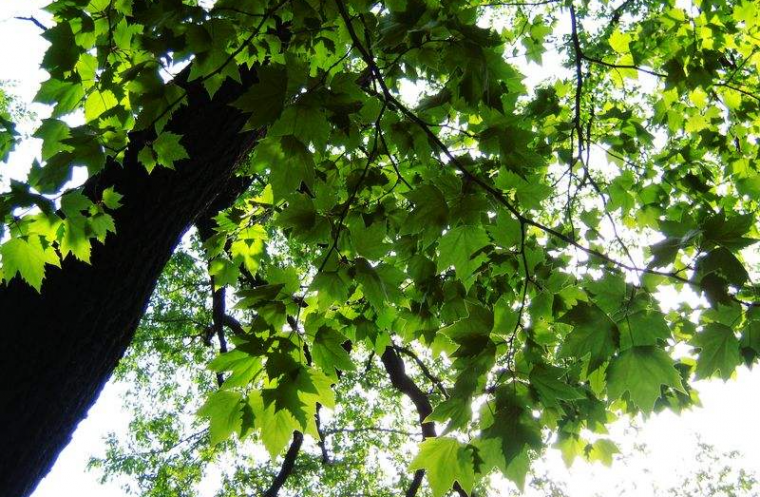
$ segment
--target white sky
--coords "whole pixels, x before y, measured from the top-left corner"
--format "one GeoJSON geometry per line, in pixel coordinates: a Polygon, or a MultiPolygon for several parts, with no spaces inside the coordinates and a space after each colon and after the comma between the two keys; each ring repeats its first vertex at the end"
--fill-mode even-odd
{"type": "MultiPolygon", "coordinates": [[[[646,443],[650,448],[650,460],[633,460],[627,467],[618,463],[610,469],[578,462],[569,470],[565,468],[557,451],[550,450],[546,460],[551,474],[567,483],[572,496],[611,495],[617,482],[622,479],[653,479],[663,487],[676,483],[678,472],[693,463],[693,449],[696,443],[695,434],[700,434],[703,440],[722,450],[738,450],[743,453],[742,463],[746,467],[760,469],[760,424],[757,417],[760,412],[760,372],[741,369],[734,380],[724,384],[721,380],[698,383],[704,407],[679,416],[668,413],[657,415],[646,421],[637,441],[646,443]],[[643,474],[644,467],[649,468],[650,474],[643,474]]],[[[90,456],[104,454],[103,438],[108,432],[126,433],[129,414],[121,408],[120,394],[125,386],[109,383],[87,417],[79,426],[70,444],[61,454],[51,473],[40,484],[33,497],[120,497],[127,495],[115,484],[99,485],[96,474],[84,470],[90,456]]],[[[15,20],[14,16],[34,16],[49,24],[48,18],[37,9],[46,2],[38,0],[1,0],[0,5],[0,80],[12,80],[18,82],[12,91],[26,103],[30,104],[40,82],[47,77],[38,67],[46,46],[38,28],[30,22],[15,20]]],[[[23,178],[33,158],[39,155],[39,140],[30,139],[23,142],[12,155],[8,165],[0,164],[0,176],[23,178]]],[[[30,108],[42,118],[48,113],[44,106],[33,104],[30,108]]],[[[21,130],[28,133],[34,129],[31,124],[21,130]]],[[[620,437],[620,430],[614,428],[611,435],[620,437]]]]}

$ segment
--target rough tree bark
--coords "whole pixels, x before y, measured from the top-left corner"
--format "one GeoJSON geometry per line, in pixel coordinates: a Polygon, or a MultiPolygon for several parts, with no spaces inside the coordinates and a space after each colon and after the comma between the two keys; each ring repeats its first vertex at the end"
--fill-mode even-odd
{"type": "Polygon", "coordinates": [[[123,166],[112,163],[86,184],[85,191],[92,195],[111,185],[124,196],[123,205],[114,215],[118,232],[108,237],[105,245],[94,244],[90,266],[68,258],[61,269],[49,268],[40,295],[16,278],[8,287],[0,287],[0,313],[2,317],[0,373],[0,496],[22,497],[31,493],[41,478],[46,474],[84,416],[127,348],[159,275],[182,235],[196,219],[215,203],[234,198],[229,192],[241,186],[232,176],[236,165],[252,147],[257,137],[252,133],[238,133],[246,118],[229,105],[255,77],[252,70],[243,76],[243,86],[228,80],[211,102],[199,84],[187,84],[189,104],[175,113],[167,128],[184,136],[182,141],[191,158],[179,163],[176,171],[158,169],[149,176],[136,160],[137,153],[150,137],[146,132],[133,135],[123,166]]]}

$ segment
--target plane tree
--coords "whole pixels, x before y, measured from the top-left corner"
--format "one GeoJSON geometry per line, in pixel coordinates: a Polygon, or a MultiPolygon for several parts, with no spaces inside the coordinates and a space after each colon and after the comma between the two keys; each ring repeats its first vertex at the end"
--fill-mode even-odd
{"type": "MultiPolygon", "coordinates": [[[[405,464],[404,493],[414,496],[426,476],[432,495],[469,495],[495,469],[519,481],[533,456],[552,442],[568,453],[599,458],[612,450],[603,428],[619,414],[686,409],[698,399],[691,382],[716,375],[728,380],[736,367],[760,354],[757,277],[752,265],[757,230],[759,81],[757,5],[749,0],[582,2],[287,0],[266,1],[58,0],[47,7],[55,22],[41,34],[51,43],[41,65],[49,73],[36,98],[53,108],[36,133],[43,146],[25,181],[13,181],[0,198],[2,278],[0,313],[3,317],[0,412],[0,487],[7,496],[27,495],[44,475],[129,346],[162,271],[184,234],[193,226],[200,240],[197,284],[208,290],[201,328],[172,327],[187,340],[200,332],[220,350],[210,363],[217,386],[200,391],[211,444],[225,444],[230,437],[263,442],[272,457],[285,453],[279,479],[285,481],[302,444],[328,445],[318,422],[322,411],[336,418],[373,396],[404,395],[381,427],[420,435],[405,464]],[[76,168],[89,176],[81,186],[69,181],[76,168]]],[[[2,143],[14,143],[5,118],[2,143]]],[[[373,417],[358,413],[362,431],[373,417]]]]}

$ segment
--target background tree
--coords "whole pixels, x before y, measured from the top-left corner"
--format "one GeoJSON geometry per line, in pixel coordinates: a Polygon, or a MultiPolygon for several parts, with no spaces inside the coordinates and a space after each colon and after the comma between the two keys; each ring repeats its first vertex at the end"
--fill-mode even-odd
{"type": "MultiPolygon", "coordinates": [[[[690,381],[718,374],[727,379],[743,360],[751,364],[758,354],[757,288],[747,264],[757,232],[758,26],[754,2],[702,1],[683,7],[667,0],[576,3],[566,1],[510,4],[471,2],[281,0],[198,4],[176,0],[57,0],[48,7],[57,22],[43,34],[51,43],[42,65],[51,75],[37,99],[55,106],[36,134],[43,139],[42,162],[1,197],[4,226],[0,312],[4,317],[0,441],[0,488],[9,496],[27,494],[46,470],[128,346],[160,273],[183,233],[195,223],[202,238],[203,262],[194,267],[208,274],[210,324],[202,330],[207,342],[216,336],[221,354],[211,362],[218,383],[197,412],[210,421],[210,442],[259,437],[273,457],[288,450],[272,491],[283,482],[304,442],[327,444],[317,419],[330,410],[341,430],[360,390],[406,397],[387,429],[415,422],[422,441],[402,463],[411,473],[399,482],[408,496],[417,493],[425,474],[433,495],[473,493],[495,467],[516,481],[525,476],[531,459],[553,438],[565,453],[605,458],[614,448],[600,434],[616,414],[687,408],[696,398],[690,381]],[[560,52],[569,70],[528,88],[510,58],[541,62],[549,45],[560,52]],[[698,296],[662,312],[656,292],[670,288],[698,296]],[[91,178],[79,188],[66,185],[72,168],[85,166],[91,178]],[[64,116],[82,111],[85,123],[74,127],[64,116]],[[381,365],[386,384],[374,380],[381,365]]],[[[369,428],[374,418],[361,411],[353,429],[369,428]]]]}
{"type": "MultiPolygon", "coordinates": [[[[208,395],[219,389],[216,373],[207,367],[221,343],[213,331],[210,282],[203,270],[204,263],[197,246],[188,240],[170,260],[129,350],[115,372],[115,380],[129,387],[123,403],[132,416],[127,433],[107,437],[105,457],[92,459],[89,466],[101,474],[102,481],[121,481],[128,494],[148,497],[197,495],[200,482],[206,493],[220,496],[267,495],[288,459],[287,451],[272,459],[266,453],[277,434],[270,432],[213,445],[206,421],[193,416],[208,395]],[[220,481],[216,487],[207,482],[220,481]]],[[[399,495],[398,487],[410,483],[406,468],[420,438],[412,404],[401,401],[379,359],[369,352],[360,369],[342,375],[335,387],[338,408],[334,412],[320,411],[318,440],[292,438],[286,441],[300,448],[279,495],[310,496],[399,495]]],[[[640,443],[636,422],[625,434],[619,453],[612,444],[590,445],[584,451],[563,453],[570,465],[578,458],[616,467],[644,466],[632,475],[630,469],[616,479],[615,495],[700,496],[755,496],[759,489],[756,476],[740,452],[723,452],[695,437],[694,466],[679,470],[677,485],[665,485],[650,476],[657,463],[646,444],[640,443]]],[[[516,483],[533,495],[564,497],[570,494],[564,479],[542,462],[516,483]]],[[[398,349],[407,362],[406,373],[432,396],[441,392],[438,382],[447,375],[440,362],[410,354],[407,349],[398,349]]],[[[480,482],[477,495],[518,495],[502,478],[492,478],[480,482]]],[[[417,495],[429,495],[422,488],[417,495]]]]}

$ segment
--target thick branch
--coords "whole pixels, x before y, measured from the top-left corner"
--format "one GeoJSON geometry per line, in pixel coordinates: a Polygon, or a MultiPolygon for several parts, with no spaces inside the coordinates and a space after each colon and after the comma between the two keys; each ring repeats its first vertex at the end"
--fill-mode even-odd
{"type": "Polygon", "coordinates": [[[322,406],[321,404],[317,404],[317,407],[315,415],[315,420],[317,431],[319,436],[319,440],[317,444],[319,447],[321,452],[322,462],[324,464],[329,464],[330,462],[329,454],[325,442],[325,438],[330,434],[329,430],[327,431],[323,430],[322,426],[320,413],[322,406]]]}
{"type": "Polygon", "coordinates": [[[237,335],[243,336],[247,333],[239,321],[230,315],[227,314],[223,316],[223,320],[224,326],[229,328],[237,335]]]}
{"type": "MultiPolygon", "coordinates": [[[[213,329],[216,334],[219,341],[219,349],[220,353],[225,353],[228,351],[224,331],[224,319],[226,315],[225,305],[226,295],[225,287],[222,287],[213,291],[212,298],[212,307],[213,329]]],[[[224,378],[222,372],[217,372],[216,375],[218,385],[220,386],[224,383],[224,378]]]]}
{"type": "Polygon", "coordinates": [[[269,488],[264,492],[263,497],[276,497],[278,493],[292,472],[295,466],[295,462],[303,442],[303,434],[299,431],[294,431],[293,435],[293,439],[284,458],[280,470],[273,480],[269,488]]]}
{"type": "MultiPolygon", "coordinates": [[[[436,432],[434,423],[424,421],[432,412],[432,407],[427,396],[406,373],[404,361],[397,353],[393,347],[386,347],[381,358],[393,386],[408,397],[415,405],[420,422],[423,438],[436,437],[436,432]]],[[[424,475],[424,470],[419,470],[415,472],[411,485],[405,493],[406,497],[415,497],[424,475]]],[[[453,489],[462,497],[468,497],[458,482],[455,482],[453,489]]]]}
{"type": "Polygon", "coordinates": [[[395,346],[395,348],[398,352],[408,356],[413,359],[425,377],[438,388],[441,393],[445,398],[450,397],[441,379],[434,375],[423,361],[409,348],[401,346],[395,346]]]}

